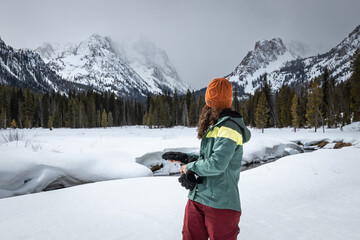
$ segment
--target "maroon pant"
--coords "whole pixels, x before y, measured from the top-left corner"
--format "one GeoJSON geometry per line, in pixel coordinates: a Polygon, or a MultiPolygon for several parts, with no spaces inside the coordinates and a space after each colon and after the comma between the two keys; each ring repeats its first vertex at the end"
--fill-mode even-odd
{"type": "Polygon", "coordinates": [[[183,240],[206,240],[210,237],[211,240],[236,240],[238,234],[240,229],[238,225],[240,220],[241,212],[236,211],[228,209],[218,209],[206,206],[197,202],[193,201],[189,199],[186,206],[184,219],[183,234],[183,240]]]}

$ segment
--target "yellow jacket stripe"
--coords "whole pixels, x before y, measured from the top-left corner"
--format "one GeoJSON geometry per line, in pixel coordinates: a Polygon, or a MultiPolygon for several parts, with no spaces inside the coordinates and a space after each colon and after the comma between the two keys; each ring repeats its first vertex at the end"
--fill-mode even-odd
{"type": "Polygon", "coordinates": [[[206,136],[208,138],[216,138],[218,137],[231,139],[233,141],[237,143],[237,145],[243,145],[243,138],[241,134],[235,130],[231,128],[223,126],[219,128],[220,127],[215,126],[213,130],[209,132],[206,136]]]}

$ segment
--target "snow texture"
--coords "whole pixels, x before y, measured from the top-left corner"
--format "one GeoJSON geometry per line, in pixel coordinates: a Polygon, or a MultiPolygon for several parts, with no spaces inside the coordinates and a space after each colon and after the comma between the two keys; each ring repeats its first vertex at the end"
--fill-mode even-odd
{"type": "MultiPolygon", "coordinates": [[[[360,208],[360,182],[358,171],[359,167],[360,141],[359,122],[344,128],[344,132],[337,129],[327,129],[326,134],[302,129],[295,133],[288,129],[266,129],[264,135],[257,130],[252,129],[253,138],[244,147],[245,152],[244,156],[261,155],[267,147],[285,145],[284,149],[290,149],[289,141],[315,142],[322,139],[352,141],[353,146],[340,149],[323,149],[312,152],[287,156],[276,161],[241,173],[241,178],[239,186],[243,211],[240,223],[241,232],[238,239],[301,240],[313,239],[322,240],[334,239],[339,240],[360,239],[360,208]]],[[[177,182],[177,177],[145,177],[105,181],[52,191],[0,199],[0,239],[12,240],[19,239],[123,239],[129,240],[154,239],[181,239],[181,232],[184,210],[187,199],[187,191],[177,182]]],[[[0,145],[1,157],[1,177],[5,173],[35,169],[35,159],[44,154],[43,160],[53,150],[55,154],[68,156],[53,159],[54,164],[66,166],[83,175],[88,171],[83,161],[75,162],[78,157],[83,158],[84,154],[94,159],[103,156],[97,163],[90,159],[93,169],[89,176],[101,172],[106,176],[115,171],[126,173],[126,169],[112,169],[117,164],[125,160],[124,168],[130,166],[130,157],[135,161],[135,156],[143,156],[150,152],[182,148],[193,150],[199,142],[190,139],[195,139],[195,129],[180,128],[166,129],[149,129],[138,127],[85,130],[58,129],[52,132],[37,129],[25,131],[25,138],[29,138],[34,149],[22,146],[23,142],[8,143],[0,145]],[[70,165],[78,166],[77,170],[70,165]]],[[[0,181],[3,185],[5,176],[0,181]]],[[[144,170],[137,168],[135,172],[144,170]]],[[[21,178],[22,171],[17,177],[21,178]]]]}

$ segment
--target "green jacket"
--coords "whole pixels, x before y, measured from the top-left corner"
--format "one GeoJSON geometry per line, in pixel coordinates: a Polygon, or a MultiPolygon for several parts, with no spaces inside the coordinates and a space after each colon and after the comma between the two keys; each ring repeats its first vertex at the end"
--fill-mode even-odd
{"type": "Polygon", "coordinates": [[[197,161],[187,164],[186,169],[194,172],[201,176],[205,177],[203,183],[195,186],[194,190],[190,191],[188,197],[192,200],[213,208],[226,209],[231,209],[237,211],[241,211],[241,207],[238,186],[242,162],[243,148],[243,143],[249,141],[251,135],[249,130],[246,127],[240,114],[236,112],[228,112],[228,116],[221,117],[215,125],[210,128],[201,140],[200,155],[197,161]]]}

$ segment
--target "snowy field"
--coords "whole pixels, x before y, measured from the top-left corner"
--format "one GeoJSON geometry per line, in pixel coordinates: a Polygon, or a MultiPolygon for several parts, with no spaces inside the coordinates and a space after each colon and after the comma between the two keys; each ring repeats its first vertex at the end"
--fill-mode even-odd
{"type": "MultiPolygon", "coordinates": [[[[180,186],[176,176],[154,177],[149,167],[156,165],[163,164],[162,174],[176,173],[179,169],[179,165],[162,162],[160,155],[169,149],[197,152],[200,144],[194,128],[151,129],[140,127],[125,127],[108,129],[55,129],[51,131],[44,129],[18,130],[22,140],[6,143],[0,134],[0,207],[0,239],[181,239],[181,231],[184,209],[187,199],[187,191],[180,186]],[[39,192],[54,182],[65,186],[69,186],[90,182],[97,182],[53,191],[39,192]]],[[[326,129],[326,133],[319,132],[315,133],[313,129],[301,129],[295,133],[290,129],[266,129],[264,135],[258,130],[252,129],[252,139],[244,147],[244,163],[289,155],[276,161],[241,173],[240,189],[243,212],[240,223],[241,232],[238,239],[360,239],[360,156],[360,124],[356,123],[344,128],[344,132],[337,129],[326,129]],[[318,151],[299,154],[303,150],[295,143],[300,142],[305,145],[310,145],[323,139],[330,143],[318,151]],[[354,145],[340,149],[332,149],[336,141],[344,141],[354,145]]],[[[1,134],[6,137],[9,133],[2,129],[1,134]]]]}

